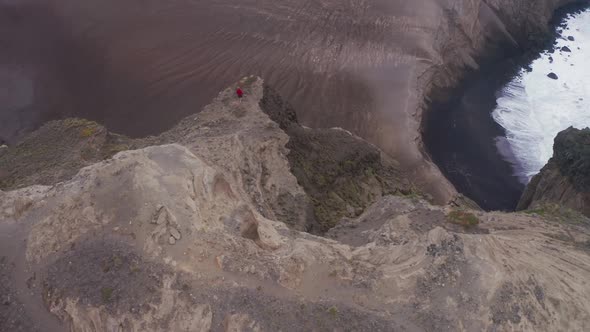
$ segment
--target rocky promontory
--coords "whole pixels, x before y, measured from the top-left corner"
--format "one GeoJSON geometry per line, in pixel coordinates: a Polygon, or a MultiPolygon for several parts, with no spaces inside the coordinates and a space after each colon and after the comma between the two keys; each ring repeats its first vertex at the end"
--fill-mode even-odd
{"type": "Polygon", "coordinates": [[[310,130],[298,124],[292,108],[259,78],[249,77],[239,82],[247,94],[241,100],[234,96],[235,85],[221,92],[210,105],[159,136],[131,139],[109,133],[94,123],[76,119],[52,123],[0,155],[4,190],[0,192],[0,301],[0,330],[63,331],[287,331],[316,330],[387,331],[524,330],[533,331],[583,331],[590,323],[590,291],[585,282],[590,265],[590,221],[582,216],[574,222],[557,222],[536,214],[484,212],[467,208],[459,198],[454,205],[434,206],[418,193],[392,160],[375,147],[341,129],[310,130]],[[44,162],[45,174],[35,168],[14,166],[16,160],[44,162]],[[71,151],[50,143],[49,138],[71,142],[71,151]],[[48,137],[41,151],[33,143],[41,137],[48,137]],[[62,135],[52,135],[52,128],[69,129],[62,135]],[[350,152],[338,151],[344,143],[350,152]]]}
{"type": "Polygon", "coordinates": [[[171,129],[157,136],[140,139],[133,139],[109,132],[100,124],[82,119],[51,121],[0,155],[0,189],[9,190],[37,184],[50,185],[69,179],[81,168],[111,157],[117,152],[155,145],[176,143],[189,147],[195,154],[211,154],[218,165],[230,173],[244,177],[244,188],[254,200],[259,212],[270,218],[278,219],[297,229],[318,233],[324,232],[335,225],[340,218],[357,216],[378,198],[389,194],[416,195],[417,191],[399,169],[399,164],[371,144],[340,128],[326,129],[313,129],[301,126],[292,107],[269,86],[259,87],[256,83],[258,78],[251,77],[239,82],[259,105],[235,99],[231,92],[226,91],[204,109],[202,114],[189,116],[171,129]],[[268,174],[268,164],[277,159],[275,150],[281,150],[287,158],[283,174],[268,174]],[[229,138],[239,140],[246,151],[236,151],[228,146],[229,138]],[[248,114],[245,110],[254,107],[263,113],[248,114]],[[234,117],[229,118],[222,112],[231,112],[234,117]],[[294,180],[300,184],[301,188],[293,185],[294,180]],[[236,153],[242,154],[244,158],[237,158],[236,153]],[[257,160],[250,160],[256,154],[257,160]]]}
{"type": "Polygon", "coordinates": [[[524,192],[518,205],[518,210],[531,209],[542,209],[548,205],[560,206],[582,212],[585,216],[590,216],[590,128],[578,129],[570,127],[556,135],[553,148],[554,152],[553,156],[540,172],[531,179],[524,192]]]}

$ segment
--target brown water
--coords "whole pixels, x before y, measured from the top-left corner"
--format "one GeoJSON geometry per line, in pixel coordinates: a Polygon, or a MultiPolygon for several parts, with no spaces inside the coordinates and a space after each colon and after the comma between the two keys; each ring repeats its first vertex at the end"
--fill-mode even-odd
{"type": "Polygon", "coordinates": [[[112,130],[134,136],[154,134],[170,127],[183,117],[199,110],[223,88],[247,74],[261,75],[293,103],[305,124],[317,126],[343,126],[362,134],[372,132],[371,113],[378,112],[396,122],[394,110],[408,106],[401,91],[408,91],[414,75],[412,62],[404,59],[403,53],[420,54],[411,18],[435,10],[433,4],[408,5],[387,0],[283,0],[176,0],[170,1],[158,0],[24,0],[0,0],[0,138],[10,141],[48,119],[69,116],[90,118],[105,124],[112,130]]]}

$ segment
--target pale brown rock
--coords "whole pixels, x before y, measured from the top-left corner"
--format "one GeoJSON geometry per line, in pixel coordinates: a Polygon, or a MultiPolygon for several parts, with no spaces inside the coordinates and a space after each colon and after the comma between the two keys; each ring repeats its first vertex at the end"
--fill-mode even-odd
{"type": "Polygon", "coordinates": [[[171,229],[170,227],[170,233],[173,238],[177,240],[180,240],[181,236],[181,234],[176,228],[172,227],[171,229]]]}
{"type": "MultiPolygon", "coordinates": [[[[38,292],[31,302],[48,308],[65,330],[106,330],[118,328],[130,331],[189,330],[195,331],[224,330],[297,331],[324,328],[332,330],[411,330],[507,330],[532,331],[583,330],[590,322],[590,290],[585,281],[590,264],[588,219],[582,217],[577,224],[551,222],[544,218],[523,214],[469,212],[476,221],[463,225],[452,217],[457,206],[435,206],[417,197],[383,196],[357,218],[344,220],[322,237],[289,228],[285,223],[264,216],[273,214],[274,187],[261,185],[259,175],[242,165],[265,166],[266,178],[290,192],[304,193],[287,167],[286,135],[257,108],[257,100],[255,98],[237,122],[222,106],[202,115],[209,123],[208,137],[193,133],[189,122],[181,124],[185,145],[168,144],[121,152],[112,158],[85,168],[70,180],[54,186],[36,186],[0,193],[0,230],[15,230],[0,245],[3,253],[19,264],[11,267],[23,282],[11,286],[17,291],[38,292]],[[170,225],[147,223],[158,204],[166,208],[170,225]],[[182,231],[182,240],[169,246],[171,224],[182,231]],[[244,134],[239,140],[222,134],[237,125],[244,134]],[[25,281],[38,275],[36,285],[28,289],[25,281]],[[259,152],[263,145],[268,156],[259,152]],[[27,271],[18,270],[26,263],[27,271]],[[215,146],[225,149],[222,154],[215,146]]],[[[32,310],[33,322],[45,319],[40,312],[32,310]]],[[[219,95],[222,102],[229,92],[219,95]]]]}

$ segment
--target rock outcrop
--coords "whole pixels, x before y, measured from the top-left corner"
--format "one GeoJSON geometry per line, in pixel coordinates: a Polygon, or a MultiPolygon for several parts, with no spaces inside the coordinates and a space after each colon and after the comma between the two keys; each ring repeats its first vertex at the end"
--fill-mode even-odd
{"type": "Polygon", "coordinates": [[[80,169],[112,156],[117,152],[130,149],[129,141],[126,137],[108,132],[104,127],[95,122],[82,119],[68,119],[60,121],[50,121],[17,144],[0,150],[0,189],[7,190],[20,188],[36,184],[49,185],[69,179],[75,175],[80,169]]]}
{"type": "Polygon", "coordinates": [[[559,205],[580,212],[590,217],[590,128],[581,130],[571,127],[557,134],[554,143],[554,155],[538,174],[533,177],[527,186],[518,205],[518,210],[531,209],[541,209],[548,204],[559,205]]]}
{"type": "MultiPolygon", "coordinates": [[[[448,206],[434,206],[419,197],[386,195],[385,190],[359,217],[345,217],[322,237],[300,231],[310,194],[291,172],[289,154],[317,141],[316,135],[326,136],[333,131],[312,132],[291,151],[287,148],[291,139],[306,137],[292,120],[283,132],[280,113],[269,116],[261,110],[269,105],[262,80],[251,78],[242,81],[246,95],[241,101],[233,96],[233,88],[223,91],[211,105],[160,136],[132,142],[137,149],[120,152],[105,160],[81,169],[74,177],[50,186],[36,185],[0,193],[0,278],[1,282],[0,330],[87,331],[299,331],[303,330],[406,331],[484,330],[583,331],[590,323],[590,289],[585,282],[590,265],[590,221],[582,216],[574,223],[556,221],[528,214],[485,213],[448,206]]],[[[350,181],[364,181],[353,168],[343,175],[350,181]]],[[[330,165],[339,160],[330,147],[324,160],[330,165]]],[[[385,166],[388,161],[371,158],[362,162],[385,166]]]]}
{"type": "Polygon", "coordinates": [[[323,232],[334,226],[343,217],[356,217],[367,207],[382,196],[395,194],[408,195],[416,195],[417,191],[400,170],[399,163],[382,152],[375,146],[341,128],[323,129],[314,129],[301,126],[298,122],[295,110],[271,87],[265,86],[260,105],[261,109],[286,132],[290,139],[286,146],[289,150],[287,157],[291,166],[291,171],[297,178],[299,183],[311,198],[316,216],[323,232]]]}
{"type": "Polygon", "coordinates": [[[198,155],[206,155],[227,173],[245,178],[243,189],[254,199],[259,212],[269,218],[280,220],[297,229],[318,233],[325,232],[343,217],[355,217],[380,197],[390,194],[416,195],[416,191],[399,169],[398,163],[367,142],[342,129],[309,129],[301,126],[292,107],[271,88],[263,84],[261,80],[251,77],[240,82],[249,95],[236,101],[232,91],[226,90],[200,113],[186,118],[173,128],[156,137],[134,139],[111,133],[97,123],[80,119],[70,119],[50,122],[18,144],[9,148],[0,158],[0,189],[9,190],[36,184],[50,185],[70,179],[81,168],[110,157],[119,151],[161,144],[180,143],[198,155]],[[275,155],[283,153],[285,143],[289,163],[282,166],[284,174],[269,174],[267,170],[280,159],[275,155]],[[305,192],[294,185],[299,182],[305,192]]]}

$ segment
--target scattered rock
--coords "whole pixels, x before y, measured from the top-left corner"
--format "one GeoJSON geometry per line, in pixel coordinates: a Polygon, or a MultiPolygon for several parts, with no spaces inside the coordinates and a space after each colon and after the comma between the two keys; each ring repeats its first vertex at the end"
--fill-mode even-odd
{"type": "Polygon", "coordinates": [[[169,239],[169,243],[170,245],[174,245],[176,243],[176,239],[172,236],[170,236],[169,239]]]}
{"type": "Polygon", "coordinates": [[[163,208],[159,210],[158,216],[156,222],[156,224],[160,225],[166,223],[167,219],[167,210],[164,208],[163,208]]]}
{"type": "Polygon", "coordinates": [[[548,59],[550,63],[553,63],[554,60],[552,56],[551,55],[548,59]]]}
{"type": "Polygon", "coordinates": [[[215,257],[215,260],[218,267],[223,270],[224,259],[225,257],[224,255],[220,255],[220,256],[215,257]]]}
{"type": "Polygon", "coordinates": [[[561,51],[566,52],[571,52],[571,49],[566,46],[563,46],[561,49],[561,51]]]}
{"type": "Polygon", "coordinates": [[[553,73],[552,71],[551,73],[547,74],[547,78],[548,77],[552,79],[557,80],[558,78],[557,74],[553,73]]]}
{"type": "Polygon", "coordinates": [[[352,206],[347,204],[346,207],[347,214],[350,216],[353,216],[355,212],[355,210],[352,206]]]}
{"type": "Polygon", "coordinates": [[[173,238],[177,240],[180,240],[181,236],[181,234],[176,228],[172,227],[171,229],[170,227],[170,233],[173,238]]]}
{"type": "Polygon", "coordinates": [[[567,39],[571,41],[574,41],[575,40],[573,36],[568,36],[567,39]]]}

